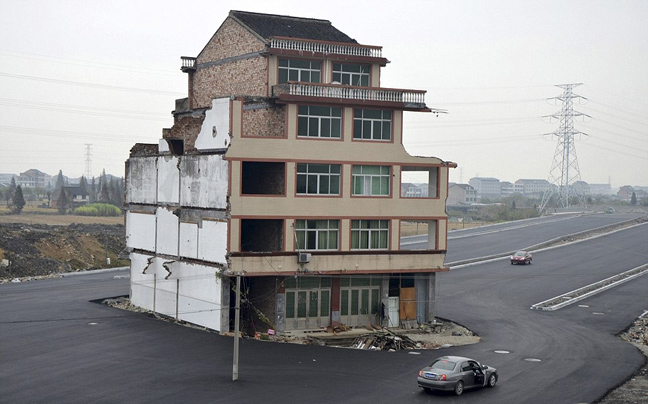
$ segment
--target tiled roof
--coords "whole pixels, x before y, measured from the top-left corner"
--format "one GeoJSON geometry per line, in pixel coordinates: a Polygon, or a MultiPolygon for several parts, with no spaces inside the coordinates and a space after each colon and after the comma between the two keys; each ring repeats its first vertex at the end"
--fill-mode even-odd
{"type": "Polygon", "coordinates": [[[358,42],[332,26],[331,22],[327,20],[294,17],[268,14],[264,14],[240,11],[230,11],[230,17],[234,18],[264,39],[268,39],[272,37],[285,37],[307,39],[319,41],[325,41],[347,43],[356,43],[358,42]]]}

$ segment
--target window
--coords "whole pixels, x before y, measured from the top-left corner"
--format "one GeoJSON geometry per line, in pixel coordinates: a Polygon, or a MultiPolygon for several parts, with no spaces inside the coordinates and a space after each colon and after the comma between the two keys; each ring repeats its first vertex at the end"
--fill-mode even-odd
{"type": "Polygon", "coordinates": [[[298,112],[298,136],[303,137],[337,138],[341,137],[342,108],[338,107],[308,106],[300,106],[298,112]]]}
{"type": "Polygon", "coordinates": [[[361,86],[369,87],[369,65],[353,64],[333,63],[333,81],[348,85],[361,86]]]}
{"type": "Polygon", "coordinates": [[[358,166],[353,166],[353,170],[352,174],[353,178],[353,195],[364,195],[368,196],[379,195],[390,195],[390,166],[384,166],[360,165],[358,166]]]}
{"type": "Polygon", "coordinates": [[[295,231],[297,242],[297,248],[301,250],[334,250],[338,249],[339,228],[339,220],[295,220],[295,231]]]}
{"type": "Polygon", "coordinates": [[[351,220],[351,249],[388,249],[389,229],[389,220],[351,220]]]}
{"type": "Polygon", "coordinates": [[[279,77],[278,84],[285,83],[290,81],[303,82],[319,83],[321,76],[321,62],[305,60],[295,60],[281,59],[279,62],[279,77]]]}
{"type": "Polygon", "coordinates": [[[320,195],[340,195],[340,174],[341,166],[338,164],[321,164],[297,163],[297,194],[320,195]]]}
{"type": "Polygon", "coordinates": [[[354,109],[354,131],[353,135],[354,139],[373,140],[391,140],[391,132],[392,112],[387,110],[354,109]]]}

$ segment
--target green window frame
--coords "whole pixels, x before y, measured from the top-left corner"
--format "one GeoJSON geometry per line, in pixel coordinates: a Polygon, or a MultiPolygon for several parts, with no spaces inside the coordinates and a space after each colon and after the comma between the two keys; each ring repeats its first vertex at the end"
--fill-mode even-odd
{"type": "Polygon", "coordinates": [[[298,137],[331,138],[341,138],[342,114],[342,107],[312,106],[299,106],[298,111],[298,137]]]}
{"type": "Polygon", "coordinates": [[[295,220],[295,231],[297,250],[337,250],[339,241],[339,220],[295,220]]]}
{"type": "Polygon", "coordinates": [[[389,234],[389,220],[351,220],[351,249],[362,250],[388,249],[389,234]]]}
{"type": "Polygon", "coordinates": [[[340,195],[340,184],[341,164],[325,164],[303,163],[297,163],[297,172],[296,193],[300,195],[340,195]]]}
{"type": "Polygon", "coordinates": [[[370,65],[366,64],[333,63],[333,81],[346,85],[361,86],[368,87],[369,85],[370,73],[370,65]]]}
{"type": "Polygon", "coordinates": [[[391,133],[392,121],[392,111],[388,110],[358,109],[354,109],[354,126],[353,139],[363,140],[390,141],[392,137],[391,133]]]}
{"type": "Polygon", "coordinates": [[[390,188],[391,171],[390,166],[362,165],[356,165],[352,167],[353,190],[353,195],[366,196],[386,196],[390,195],[390,188]]]}
{"type": "Polygon", "coordinates": [[[317,61],[292,59],[280,59],[278,67],[278,83],[282,84],[290,81],[299,82],[321,83],[321,62],[317,61]]]}

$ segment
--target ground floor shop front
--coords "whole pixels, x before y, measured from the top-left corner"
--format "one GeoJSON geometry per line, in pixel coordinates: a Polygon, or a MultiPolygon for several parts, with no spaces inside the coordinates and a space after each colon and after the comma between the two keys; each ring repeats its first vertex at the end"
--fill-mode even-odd
{"type": "Polygon", "coordinates": [[[349,276],[326,276],[300,275],[288,277],[270,277],[244,278],[245,299],[247,306],[243,308],[244,323],[254,332],[265,332],[264,328],[271,328],[279,331],[302,330],[310,330],[342,325],[353,327],[375,325],[383,327],[398,328],[433,321],[436,313],[435,306],[436,272],[427,273],[375,274],[368,274],[349,276]]]}

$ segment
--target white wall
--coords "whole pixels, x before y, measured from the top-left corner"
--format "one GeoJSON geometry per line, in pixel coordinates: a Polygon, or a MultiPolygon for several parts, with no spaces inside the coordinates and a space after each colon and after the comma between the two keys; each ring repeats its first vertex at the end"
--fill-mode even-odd
{"type": "Polygon", "coordinates": [[[126,247],[133,249],[140,249],[154,252],[156,247],[156,215],[152,213],[144,213],[127,211],[126,216],[126,247]]]}
{"type": "Polygon", "coordinates": [[[195,146],[198,150],[204,151],[213,150],[224,149],[229,146],[230,137],[229,130],[230,108],[230,98],[221,98],[219,99],[213,99],[211,109],[206,111],[204,120],[202,125],[201,130],[196,139],[195,146]]]}
{"type": "Polygon", "coordinates": [[[227,161],[224,161],[222,155],[186,155],[182,157],[180,164],[180,169],[182,173],[181,193],[180,197],[182,206],[192,206],[204,208],[221,209],[227,209],[227,196],[229,176],[229,166],[227,161]]]}
{"type": "Polygon", "coordinates": [[[156,160],[151,158],[143,157],[131,157],[129,160],[127,176],[126,203],[133,203],[153,204],[157,203],[157,173],[156,160]]]}
{"type": "Polygon", "coordinates": [[[178,158],[174,156],[166,156],[158,157],[157,162],[158,173],[157,188],[157,199],[159,203],[164,203],[179,204],[179,190],[180,174],[178,168],[178,158]]]}
{"type": "Polygon", "coordinates": [[[146,269],[146,273],[141,273],[147,265],[147,261],[151,256],[135,253],[131,253],[131,304],[174,318],[194,324],[200,325],[221,332],[222,282],[217,276],[217,269],[213,267],[176,262],[168,264],[171,274],[161,265],[168,261],[161,258],[153,258],[151,265],[146,269]]]}

